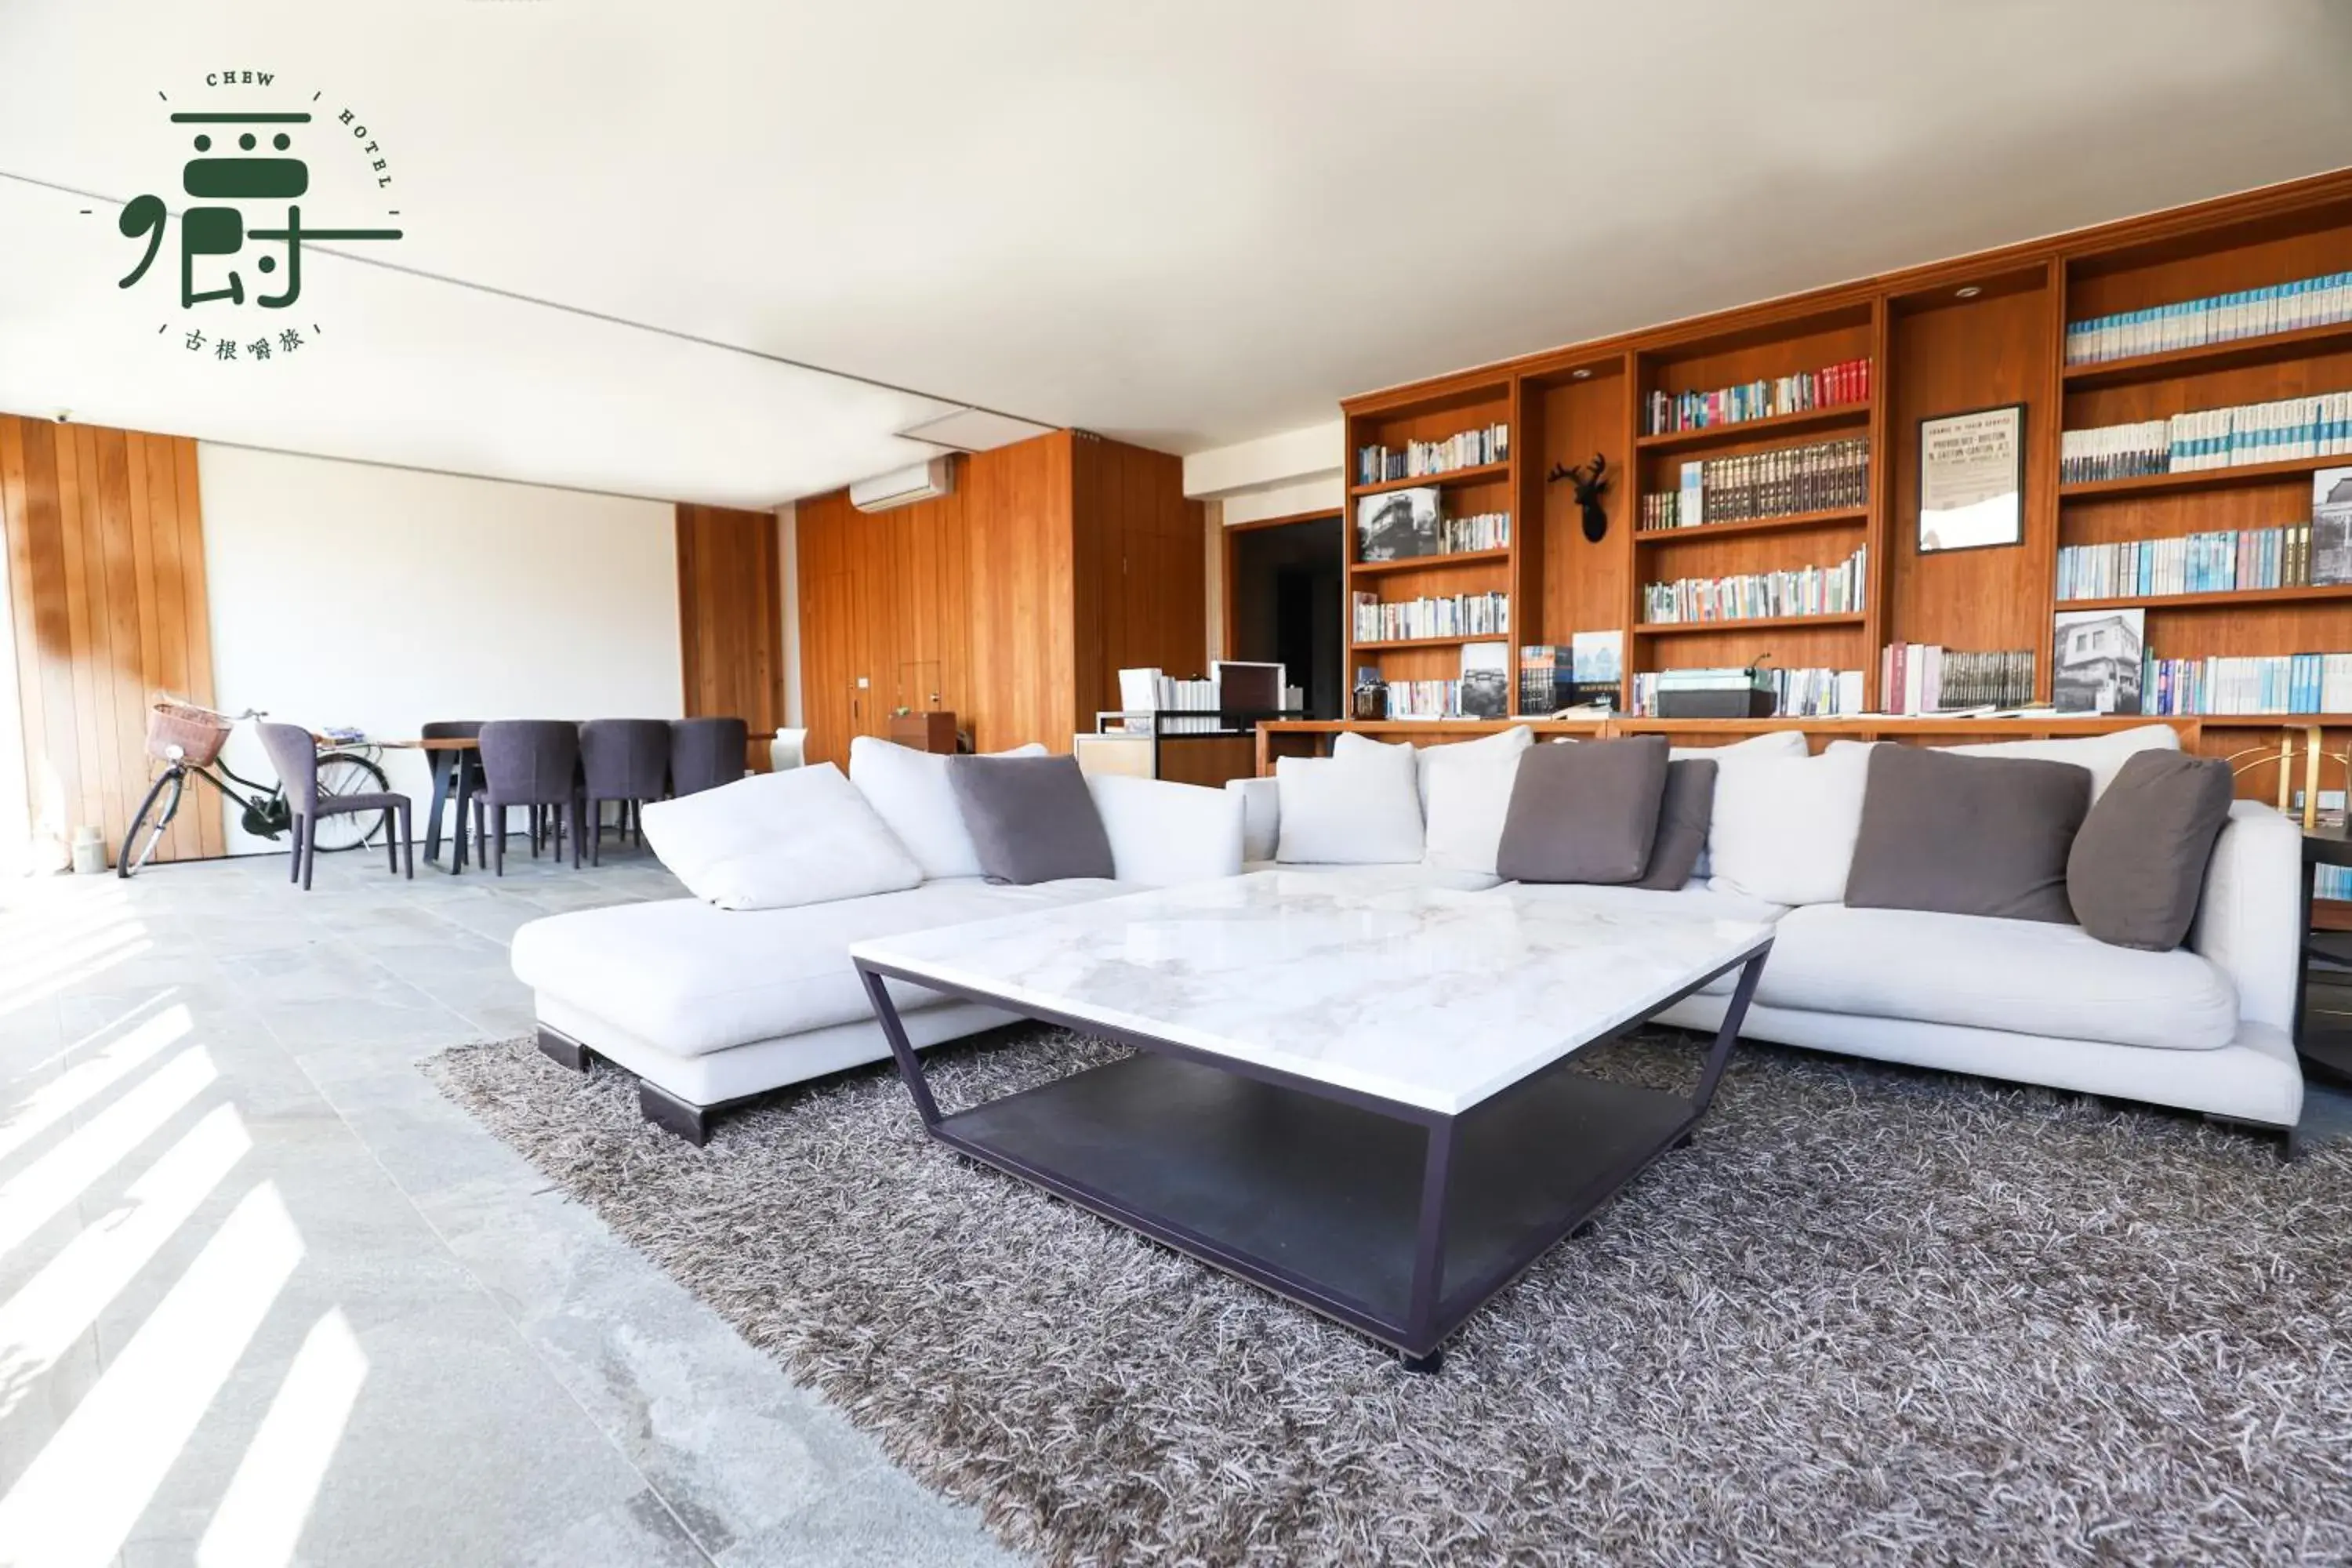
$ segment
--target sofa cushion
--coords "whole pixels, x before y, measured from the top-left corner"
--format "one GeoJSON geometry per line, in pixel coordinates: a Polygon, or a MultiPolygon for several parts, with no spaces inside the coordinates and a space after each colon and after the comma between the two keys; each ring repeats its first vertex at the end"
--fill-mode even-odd
{"type": "Polygon", "coordinates": [[[1103,823],[1075,756],[955,756],[948,759],[948,777],[984,877],[991,881],[1022,886],[1076,878],[1109,879],[1115,874],[1112,853],[1103,823]]]}
{"type": "Polygon", "coordinates": [[[1532,730],[1523,724],[1475,741],[1444,742],[1424,744],[1409,741],[1388,742],[1354,731],[1343,731],[1333,741],[1332,756],[1381,750],[1412,756],[1415,763],[1417,797],[1425,820],[1429,814],[1433,772],[1450,763],[1480,766],[1504,755],[1514,757],[1532,743],[1532,730]]]}
{"type": "Polygon", "coordinates": [[[1667,744],[1662,736],[1641,737],[1542,748],[1521,760],[1496,859],[1496,873],[1507,879],[1532,882],[1629,883],[1642,879],[1655,838],[1667,765],[1667,744]]]}
{"type": "MultiPolygon", "coordinates": [[[[916,860],[927,879],[974,878],[982,874],[975,847],[948,780],[949,756],[920,752],[866,735],[852,739],[848,776],[916,860]]],[[[993,755],[1031,756],[1045,754],[1044,746],[1034,742],[993,755]]]]}
{"type": "Polygon", "coordinates": [[[1680,889],[1693,878],[1704,851],[1711,820],[1717,766],[1713,759],[1684,758],[1670,760],[1666,768],[1656,832],[1652,844],[1648,864],[1636,885],[1645,889],[1671,891],[1680,889]]]}
{"type": "MultiPolygon", "coordinates": [[[[1673,746],[1669,752],[1670,762],[1702,759],[1716,763],[1718,788],[1724,768],[1741,766],[1749,762],[1774,757],[1803,757],[1810,754],[1810,741],[1801,731],[1770,731],[1723,746],[1673,746]]],[[[1710,857],[1703,843],[1692,874],[1703,878],[1711,874],[1710,857]]]]}
{"type": "Polygon", "coordinates": [[[1416,761],[1425,824],[1424,860],[1441,868],[1493,875],[1521,758],[1534,742],[1527,726],[1518,726],[1479,741],[1417,748],[1416,761]]]}
{"type": "Polygon", "coordinates": [[[2066,888],[2083,926],[2098,940],[2127,947],[2163,951],[2178,947],[2190,931],[2216,839],[2230,815],[2235,783],[2228,762],[2163,751],[2146,751],[2127,759],[2077,834],[2065,869],[2066,888]]]}
{"type": "Polygon", "coordinates": [[[1818,756],[1763,756],[1719,765],[1709,832],[1710,886],[1788,905],[1834,903],[1843,898],[1860,827],[1871,746],[1833,746],[1818,756]]]}
{"type": "Polygon", "coordinates": [[[2072,924],[2075,917],[2067,899],[2068,854],[2089,807],[2090,773],[2080,765],[2030,758],[1961,756],[1930,747],[1893,744],[1875,747],[1869,755],[1864,810],[1844,900],[1849,906],[1917,910],[2072,924]]]}
{"type": "MultiPolygon", "coordinates": [[[[688,1056],[870,1017],[871,1007],[846,952],[851,942],[1083,901],[1130,890],[1110,881],[1066,881],[1024,888],[987,884],[975,879],[929,882],[904,891],[785,910],[725,911],[696,900],[659,900],[564,913],[528,922],[511,939],[510,961],[517,978],[673,1055],[688,1056]]],[[[947,1000],[939,994],[893,981],[890,992],[901,1008],[922,1008],[947,1000]]]]}
{"type": "Polygon", "coordinates": [[[1416,789],[1416,766],[1412,748],[1380,745],[1336,751],[1330,758],[1279,758],[1276,765],[1279,815],[1276,858],[1285,864],[1408,864],[1423,859],[1423,821],[1416,789]]]}
{"type": "Polygon", "coordinates": [[[861,794],[833,763],[746,777],[676,799],[646,803],[641,816],[646,840],[661,861],[696,897],[724,910],[751,910],[832,901],[912,888],[923,879],[921,869],[861,794]]]}
{"type": "Polygon", "coordinates": [[[1780,921],[1756,999],[1770,1006],[1924,1021],[2034,1035],[2166,1048],[2208,1049],[2229,1044],[2238,1031],[2237,998],[2231,982],[2219,967],[2186,948],[2159,953],[2112,946],[2074,926],[1916,910],[1857,909],[1822,903],[1793,910],[1780,921]]]}
{"type": "Polygon", "coordinates": [[[2129,757],[2148,750],[2179,751],[2179,733],[2168,724],[2152,724],[2103,735],[2081,738],[1977,743],[1942,748],[1958,755],[2031,758],[2075,763],[2091,773],[2091,799],[2095,803],[2129,757]]]}

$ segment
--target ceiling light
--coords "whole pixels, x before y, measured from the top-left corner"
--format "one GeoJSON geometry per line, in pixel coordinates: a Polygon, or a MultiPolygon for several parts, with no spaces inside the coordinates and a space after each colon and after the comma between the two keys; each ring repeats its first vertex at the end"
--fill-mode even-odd
{"type": "Polygon", "coordinates": [[[1956,289],[1956,298],[1962,300],[1976,299],[1982,291],[1980,286],[1971,284],[1956,289]]]}
{"type": "Polygon", "coordinates": [[[1591,379],[1592,373],[1590,368],[1579,368],[1571,371],[1571,378],[1578,381],[1583,381],[1591,379]]]}

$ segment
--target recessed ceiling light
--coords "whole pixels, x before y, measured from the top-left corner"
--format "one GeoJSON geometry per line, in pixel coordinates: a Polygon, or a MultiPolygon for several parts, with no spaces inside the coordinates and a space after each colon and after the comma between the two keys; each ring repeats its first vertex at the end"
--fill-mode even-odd
{"type": "Polygon", "coordinates": [[[1976,298],[1982,292],[1980,286],[1973,285],[1966,285],[1956,289],[1956,298],[1966,300],[1976,298]]]}
{"type": "Polygon", "coordinates": [[[1591,379],[1592,373],[1590,368],[1577,368],[1570,373],[1573,380],[1582,381],[1591,379]]]}

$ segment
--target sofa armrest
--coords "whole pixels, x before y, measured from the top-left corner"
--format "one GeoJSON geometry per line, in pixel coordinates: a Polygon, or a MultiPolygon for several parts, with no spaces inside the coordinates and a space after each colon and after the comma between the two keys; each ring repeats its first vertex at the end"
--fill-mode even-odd
{"type": "Polygon", "coordinates": [[[2242,1018],[2291,1029],[2301,972],[2302,848],[2300,829],[2273,808],[2253,801],[2237,800],[2215,844],[2187,945],[2230,974],[2238,991],[2242,1018]]]}
{"type": "Polygon", "coordinates": [[[1219,789],[1123,775],[1092,775],[1087,781],[1110,844],[1117,879],[1158,886],[1239,875],[1243,855],[1243,814],[1240,802],[1219,789]]]}
{"type": "Polygon", "coordinates": [[[1243,858],[1247,862],[1268,861],[1276,859],[1279,843],[1279,796],[1276,780],[1272,777],[1252,777],[1229,780],[1224,788],[1243,803],[1244,814],[1243,858]]]}

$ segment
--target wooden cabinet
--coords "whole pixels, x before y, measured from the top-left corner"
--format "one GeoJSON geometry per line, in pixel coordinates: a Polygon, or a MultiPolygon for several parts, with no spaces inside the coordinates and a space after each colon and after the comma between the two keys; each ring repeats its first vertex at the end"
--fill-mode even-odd
{"type": "Polygon", "coordinates": [[[1117,668],[1139,664],[1197,674],[1205,663],[1202,508],[1182,497],[1180,458],[1066,429],[956,461],[954,491],[942,499],[874,514],[858,513],[840,491],[802,501],[797,510],[803,691],[810,760],[845,762],[854,735],[886,736],[896,708],[953,710],[982,751],[1037,741],[1060,752],[1114,698],[1117,668]]]}

